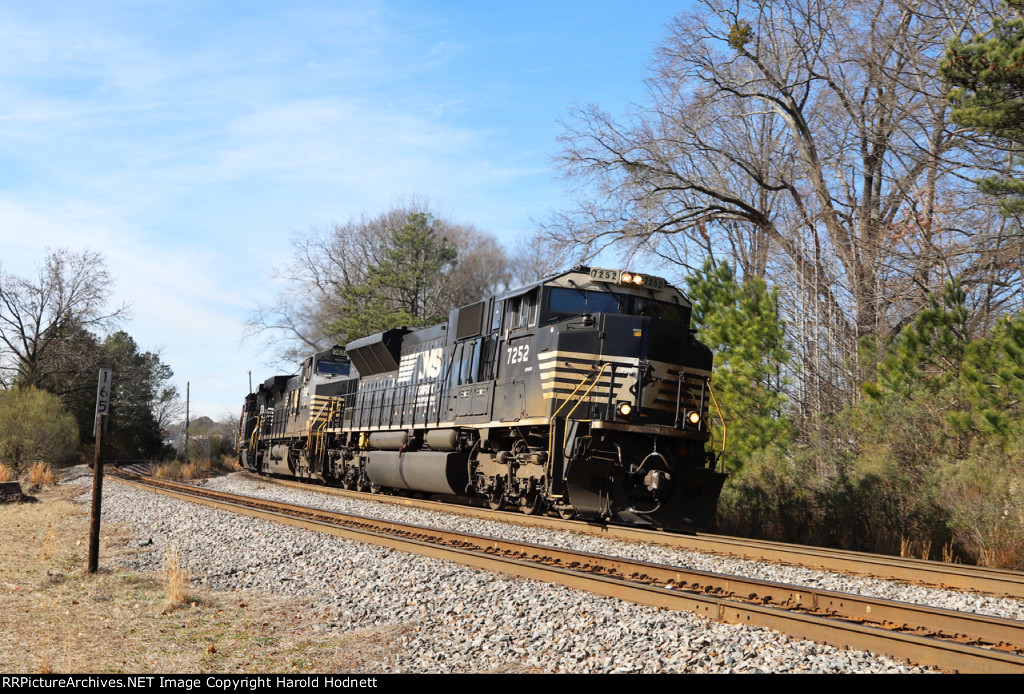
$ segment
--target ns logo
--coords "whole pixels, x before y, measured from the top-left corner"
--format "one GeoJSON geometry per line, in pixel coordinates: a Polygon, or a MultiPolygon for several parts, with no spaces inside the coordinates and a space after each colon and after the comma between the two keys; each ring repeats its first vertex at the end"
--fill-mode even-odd
{"type": "Polygon", "coordinates": [[[441,375],[443,351],[442,347],[403,356],[400,363],[397,383],[405,383],[415,380],[416,382],[436,379],[441,375]]]}

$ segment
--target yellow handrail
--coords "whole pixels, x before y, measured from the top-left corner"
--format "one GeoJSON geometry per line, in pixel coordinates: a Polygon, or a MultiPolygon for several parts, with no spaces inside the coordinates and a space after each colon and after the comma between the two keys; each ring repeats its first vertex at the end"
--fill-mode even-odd
{"type": "MultiPolygon", "coordinates": [[[[552,424],[549,435],[549,454],[553,453],[554,437],[555,427],[553,423],[555,419],[558,415],[570,402],[583,385],[590,379],[591,375],[587,374],[580,382],[573,391],[552,415],[552,424]]],[[[583,400],[586,398],[596,385],[604,371],[610,365],[606,362],[597,373],[592,384],[572,409],[567,417],[571,415],[583,400]]],[[[563,450],[566,443],[568,431],[566,430],[563,440],[563,450]]]]}
{"type": "Polygon", "coordinates": [[[263,417],[259,415],[256,416],[257,422],[250,437],[250,441],[249,448],[256,448],[256,443],[258,439],[259,433],[262,425],[263,417]]]}
{"type": "MultiPolygon", "coordinates": [[[[320,416],[330,403],[330,401],[324,403],[320,409],[312,419],[307,438],[307,450],[314,453],[313,446],[314,429],[320,417],[320,416]]],[[[319,443],[319,436],[318,441],[319,443]]]]}
{"type": "MultiPolygon", "coordinates": [[[[591,391],[595,388],[599,381],[602,374],[609,364],[605,363],[601,368],[595,378],[594,381],[587,390],[580,398],[572,409],[566,416],[566,420],[568,420],[579,406],[589,395],[591,391]]],[[[568,434],[568,427],[566,427],[563,438],[563,451],[567,442],[568,434]]]]}
{"type": "Polygon", "coordinates": [[[322,454],[324,450],[326,439],[324,432],[330,422],[333,420],[337,406],[337,399],[333,399],[329,402],[330,408],[328,411],[327,416],[319,426],[318,437],[318,448],[317,453],[322,454]]]}
{"type": "Polygon", "coordinates": [[[720,419],[722,423],[723,432],[722,441],[722,450],[719,452],[724,454],[727,434],[727,426],[723,415],[717,401],[710,383],[710,379],[705,379],[710,395],[711,393],[712,400],[718,413],[720,419]]]}

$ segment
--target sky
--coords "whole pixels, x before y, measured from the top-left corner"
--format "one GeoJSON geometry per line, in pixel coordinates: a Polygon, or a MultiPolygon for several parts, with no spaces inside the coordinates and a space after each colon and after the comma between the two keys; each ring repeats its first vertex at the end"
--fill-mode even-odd
{"type": "Polygon", "coordinates": [[[64,2],[7,0],[0,5],[0,265],[7,274],[33,275],[49,247],[100,251],[118,284],[111,304],[130,303],[130,318],[122,326],[145,351],[159,351],[182,395],[190,384],[191,416],[235,416],[250,385],[295,368],[278,362],[264,340],[244,337],[244,324],[259,302],[269,303],[279,290],[272,271],[287,261],[292,235],[382,212],[403,199],[426,199],[437,214],[492,234],[508,247],[571,200],[551,162],[571,105],[597,103],[614,114],[643,99],[646,68],[668,22],[689,3],[657,0],[550,0],[546,2],[418,1],[187,1],[64,2]]]}

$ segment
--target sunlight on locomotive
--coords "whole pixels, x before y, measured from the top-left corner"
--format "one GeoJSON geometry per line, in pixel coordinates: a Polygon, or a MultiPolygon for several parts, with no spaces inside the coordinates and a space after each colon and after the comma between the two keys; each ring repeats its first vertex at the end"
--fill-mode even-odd
{"type": "Polygon", "coordinates": [[[423,328],[396,328],[338,345],[310,357],[301,376],[274,375],[246,398],[242,414],[240,464],[255,472],[389,494],[441,495],[519,511],[683,530],[697,530],[711,523],[724,480],[717,455],[706,450],[712,437],[707,416],[713,353],[690,332],[691,304],[679,290],[660,277],[615,269],[579,267],[451,311],[446,322],[423,328]]]}

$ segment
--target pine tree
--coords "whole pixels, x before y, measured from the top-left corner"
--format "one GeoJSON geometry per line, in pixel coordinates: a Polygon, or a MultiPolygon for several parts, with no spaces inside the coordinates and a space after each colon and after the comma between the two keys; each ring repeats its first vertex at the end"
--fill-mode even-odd
{"type": "Polygon", "coordinates": [[[972,339],[968,331],[969,316],[965,293],[957,281],[947,285],[941,303],[936,299],[906,328],[892,347],[890,356],[878,366],[878,381],[864,385],[864,392],[874,401],[883,404],[913,401],[931,408],[936,413],[935,424],[942,427],[937,440],[956,440],[957,448],[949,452],[959,458],[966,456],[974,442],[980,438],[991,444],[1021,432],[1024,416],[1021,405],[1024,394],[1024,313],[1002,319],[988,335],[972,339]]]}
{"type": "Polygon", "coordinates": [[[455,263],[458,255],[454,246],[437,232],[435,219],[427,213],[412,213],[402,227],[394,231],[390,242],[384,251],[384,258],[380,265],[370,271],[370,282],[378,291],[391,297],[393,306],[391,320],[403,321],[408,325],[426,325],[446,317],[434,314],[435,309],[432,300],[438,292],[438,285],[442,269],[455,263]]]}
{"type": "Polygon", "coordinates": [[[864,389],[867,394],[877,399],[886,394],[907,397],[923,389],[934,394],[951,387],[959,379],[969,340],[966,294],[958,282],[948,283],[940,301],[932,295],[929,307],[921,312],[904,330],[890,350],[890,356],[878,365],[878,384],[865,384],[864,389]]]}
{"type": "Polygon", "coordinates": [[[739,281],[728,263],[715,263],[709,260],[703,268],[687,279],[688,295],[693,305],[692,321],[699,339],[711,348],[716,355],[712,384],[728,427],[727,464],[737,471],[753,452],[773,444],[786,445],[791,427],[783,410],[785,401],[782,372],[789,358],[785,345],[785,327],[779,313],[777,292],[759,278],[739,281]]]}
{"type": "Polygon", "coordinates": [[[981,434],[993,438],[1005,440],[1024,433],[1024,345],[1024,313],[1000,320],[987,338],[973,342],[969,347],[966,363],[962,375],[964,396],[971,408],[971,426],[981,434]]]}
{"type": "MultiPolygon", "coordinates": [[[[1006,0],[1010,15],[995,19],[989,36],[978,35],[968,42],[952,41],[939,67],[943,75],[954,87],[949,96],[954,105],[952,117],[957,124],[988,134],[1005,141],[1010,151],[1014,152],[1017,166],[1024,165],[1020,152],[1024,144],[1024,13],[1024,0],[1006,0]]],[[[1017,176],[984,178],[980,183],[983,190],[1002,198],[1001,206],[1007,214],[1024,211],[1024,178],[1017,176]]]]}
{"type": "Polygon", "coordinates": [[[390,229],[382,249],[380,262],[367,269],[367,280],[362,284],[347,286],[340,290],[341,314],[326,327],[339,343],[399,326],[416,327],[443,321],[447,316],[439,309],[438,299],[449,270],[457,261],[458,253],[454,245],[438,233],[436,219],[428,213],[414,212],[407,215],[404,225],[390,229]]]}

